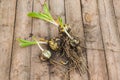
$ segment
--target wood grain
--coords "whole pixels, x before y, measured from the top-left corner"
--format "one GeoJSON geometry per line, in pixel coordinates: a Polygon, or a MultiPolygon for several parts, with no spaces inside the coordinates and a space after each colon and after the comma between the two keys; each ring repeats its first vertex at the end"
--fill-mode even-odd
{"type": "MultiPolygon", "coordinates": [[[[37,45],[33,46],[32,45],[31,58],[31,80],[49,80],[49,68],[48,63],[50,62],[42,62],[39,57],[41,53],[41,51],[37,45]]],[[[35,19],[34,17],[33,22],[33,27],[32,32],[33,36],[37,38],[39,41],[39,38],[43,38],[48,37],[48,30],[49,24],[46,22],[42,20],[38,19],[35,19]]],[[[38,12],[43,11],[43,6],[42,5],[44,4],[44,0],[34,0],[34,4],[33,9],[34,12],[38,12]]],[[[46,47],[43,48],[46,49],[46,47]]],[[[43,46],[42,44],[41,46],[43,46]]]]}
{"type": "MultiPolygon", "coordinates": [[[[65,15],[64,6],[64,0],[50,0],[50,3],[49,4],[51,13],[55,19],[56,18],[59,16],[62,17],[63,21],[65,21],[65,17],[64,13],[65,15]]],[[[62,66],[59,65],[55,66],[51,65],[50,68],[50,80],[64,80],[68,77],[65,77],[65,73],[66,69],[62,66]]],[[[51,38],[57,37],[58,35],[58,27],[55,26],[51,24],[50,27],[50,34],[51,38]]]]}
{"type": "MultiPolygon", "coordinates": [[[[80,39],[84,39],[84,34],[82,20],[81,11],[81,7],[80,0],[75,0],[77,1],[71,0],[65,0],[65,4],[66,14],[66,22],[71,25],[72,31],[74,34],[72,35],[74,35],[80,38],[80,39]]],[[[80,74],[75,71],[72,71],[70,74],[70,80],[88,80],[87,72],[86,74],[84,74],[81,78],[80,74]]]]}
{"type": "MultiPolygon", "coordinates": [[[[81,39],[85,40],[85,44],[87,49],[86,54],[87,52],[87,60],[90,74],[87,74],[87,73],[82,76],[81,77],[77,71],[73,71],[68,74],[69,80],[120,80],[120,46],[120,9],[119,11],[120,5],[120,1],[118,0],[46,0],[49,6],[51,12],[55,19],[58,16],[62,16],[65,22],[71,25],[73,34],[81,39]]],[[[43,11],[43,9],[42,4],[43,6],[45,0],[0,0],[0,80],[63,80],[64,76],[59,69],[66,71],[67,71],[65,68],[61,67],[57,67],[49,65],[49,62],[42,62],[39,58],[40,53],[41,53],[40,49],[36,46],[29,47],[25,48],[21,48],[16,40],[16,38],[21,38],[29,40],[31,40],[31,37],[29,37],[31,33],[38,39],[42,37],[52,38],[58,36],[58,28],[53,25],[41,20],[29,18],[27,15],[28,12],[32,12],[33,11],[38,12],[43,11]]],[[[46,49],[46,48],[43,44],[42,46],[46,49]]]]}
{"type": "Polygon", "coordinates": [[[119,80],[120,78],[119,74],[120,72],[120,62],[119,57],[120,59],[120,53],[119,55],[120,51],[120,41],[119,34],[118,29],[119,31],[118,27],[115,17],[115,15],[113,5],[112,0],[100,0],[99,2],[98,0],[99,8],[100,16],[100,20],[101,28],[103,36],[103,40],[105,48],[106,57],[107,63],[108,68],[109,80],[119,80]]]}
{"type": "Polygon", "coordinates": [[[12,46],[13,34],[14,30],[15,14],[16,0],[10,0],[12,1],[8,0],[0,0],[0,80],[9,80],[10,70],[11,58],[12,46]]]}
{"type": "Polygon", "coordinates": [[[29,35],[31,32],[31,21],[32,19],[27,16],[27,13],[32,11],[32,0],[17,0],[17,6],[16,10],[17,8],[16,15],[16,21],[15,25],[14,40],[13,49],[12,58],[11,71],[11,75],[10,80],[29,80],[30,78],[30,56],[31,52],[30,47],[25,48],[21,48],[16,40],[16,38],[30,39],[29,36],[29,35]]]}
{"type": "Polygon", "coordinates": [[[117,22],[118,28],[120,33],[120,9],[119,11],[120,4],[120,0],[113,0],[112,2],[113,10],[114,8],[113,12],[115,13],[115,19],[117,22]]]}
{"type": "Polygon", "coordinates": [[[103,45],[101,32],[100,28],[99,17],[98,9],[97,0],[86,0],[88,1],[82,0],[82,11],[83,19],[85,34],[85,39],[86,37],[85,41],[87,49],[87,56],[88,60],[89,74],[90,72],[89,79],[92,80],[108,80],[108,78],[105,58],[103,45]]]}
{"type": "MultiPolygon", "coordinates": [[[[112,0],[112,4],[111,2],[112,5],[110,6],[113,6],[113,11],[115,14],[114,13],[115,17],[116,24],[115,22],[116,26],[117,27],[119,27],[117,29],[119,30],[119,34],[117,32],[117,37],[119,35],[119,38],[120,38],[120,9],[119,11],[120,5],[120,0],[112,0]]],[[[120,74],[120,61],[119,57],[120,59],[120,55],[119,52],[117,56],[116,54],[117,60],[116,58],[117,64],[117,68],[118,74],[120,74]]],[[[117,79],[120,79],[119,75],[118,76],[119,78],[117,79]]],[[[119,44],[120,43],[120,39],[119,40],[119,44]]],[[[119,48],[120,50],[120,47],[119,48]]]]}

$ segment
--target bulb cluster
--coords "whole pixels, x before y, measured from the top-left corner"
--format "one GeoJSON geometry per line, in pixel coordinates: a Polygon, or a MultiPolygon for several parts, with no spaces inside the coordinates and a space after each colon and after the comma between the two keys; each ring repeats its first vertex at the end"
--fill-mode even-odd
{"type": "Polygon", "coordinates": [[[40,40],[36,40],[38,39],[32,38],[35,40],[31,41],[30,41],[22,39],[18,39],[19,43],[20,41],[20,46],[23,47],[25,47],[33,45],[38,45],[39,49],[41,50],[40,59],[43,61],[49,60],[53,54],[52,52],[58,52],[56,51],[61,52],[61,50],[63,54],[64,53],[68,56],[69,60],[71,60],[74,66],[75,65],[78,69],[78,70],[82,71],[83,70],[86,68],[84,64],[84,62],[86,62],[84,58],[82,58],[83,56],[80,46],[79,47],[80,42],[78,38],[71,36],[71,31],[70,33],[71,29],[70,25],[66,24],[64,24],[62,18],[58,17],[59,18],[55,20],[50,13],[50,12],[47,5],[45,3],[43,7],[44,12],[43,13],[41,12],[32,12],[28,13],[28,16],[33,18],[37,18],[53,24],[58,28],[59,32],[59,37],[54,38],[54,39],[52,38],[48,40],[46,40],[42,38],[40,40]],[[42,45],[47,45],[48,48],[46,49],[43,48],[42,45]],[[83,66],[85,67],[80,67],[83,66]]]}

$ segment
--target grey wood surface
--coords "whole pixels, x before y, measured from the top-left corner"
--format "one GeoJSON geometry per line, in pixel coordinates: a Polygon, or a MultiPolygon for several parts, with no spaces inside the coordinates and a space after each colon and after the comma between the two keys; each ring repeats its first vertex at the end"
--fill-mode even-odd
{"type": "MultiPolygon", "coordinates": [[[[66,76],[67,76],[68,80],[120,80],[120,25],[120,1],[118,0],[46,0],[48,5],[51,12],[54,17],[61,16],[66,23],[70,24],[72,28],[72,32],[78,37],[83,40],[84,40],[84,45],[86,45],[86,57],[88,68],[88,73],[87,73],[82,76],[78,73],[74,71],[69,72],[66,76]]],[[[25,48],[23,48],[19,47],[18,42],[15,40],[18,38],[23,38],[31,41],[31,37],[29,37],[31,33],[38,38],[43,37],[45,38],[56,37],[58,34],[57,28],[50,24],[41,20],[35,19],[33,19],[27,16],[27,13],[32,11],[39,12],[43,10],[41,5],[43,5],[45,0],[0,0],[0,80],[66,80],[65,75],[61,73],[61,71],[56,68],[53,66],[49,65],[49,62],[44,62],[40,61],[39,57],[40,51],[38,47],[37,46],[33,46],[25,48]]],[[[67,72],[67,70],[63,67],[59,66],[59,69],[63,70],[63,71],[67,72]]]]}

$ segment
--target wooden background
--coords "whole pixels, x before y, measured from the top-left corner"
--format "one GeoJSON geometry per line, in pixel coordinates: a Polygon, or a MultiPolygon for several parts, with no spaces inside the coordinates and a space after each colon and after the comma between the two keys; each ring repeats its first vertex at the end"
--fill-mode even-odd
{"type": "MultiPolygon", "coordinates": [[[[54,17],[57,16],[62,16],[65,22],[70,24],[74,30],[74,34],[85,40],[86,47],[89,48],[86,50],[87,56],[88,65],[90,73],[91,74],[84,74],[82,78],[78,73],[74,71],[70,72],[68,76],[70,80],[120,80],[120,0],[48,0],[47,2],[49,6],[51,12],[54,17]]],[[[29,18],[27,15],[28,12],[36,11],[37,12],[42,11],[42,7],[39,3],[43,4],[45,0],[0,0],[0,80],[64,80],[63,74],[53,66],[50,66],[49,63],[45,62],[40,62],[38,55],[40,54],[40,51],[38,47],[34,46],[26,48],[20,48],[18,45],[18,41],[17,43],[16,38],[24,38],[30,40],[32,39],[28,37],[32,32],[34,36],[41,37],[53,37],[58,35],[56,27],[43,21],[35,19],[29,18]]]]}

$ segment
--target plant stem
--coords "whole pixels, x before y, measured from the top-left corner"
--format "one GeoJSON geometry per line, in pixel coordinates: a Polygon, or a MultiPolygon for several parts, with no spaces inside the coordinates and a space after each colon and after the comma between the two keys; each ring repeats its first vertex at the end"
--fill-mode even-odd
{"type": "Polygon", "coordinates": [[[38,41],[39,44],[47,44],[47,42],[38,41]]]}
{"type": "Polygon", "coordinates": [[[40,42],[38,42],[33,36],[33,38],[36,42],[41,51],[43,51],[45,50],[41,47],[40,42]]]}
{"type": "Polygon", "coordinates": [[[73,38],[67,31],[64,27],[64,30],[67,36],[72,40],[73,38]]]}
{"type": "Polygon", "coordinates": [[[50,22],[58,27],[59,25],[60,24],[56,23],[57,22],[53,20],[53,21],[50,22]]]}
{"type": "MultiPolygon", "coordinates": [[[[74,38],[67,32],[66,28],[64,28],[64,30],[64,31],[69,38],[72,39],[74,38]]],[[[52,22],[50,22],[58,27],[59,27],[59,24],[54,21],[52,22]]]]}
{"type": "Polygon", "coordinates": [[[39,48],[40,48],[41,51],[45,51],[44,50],[41,46],[37,40],[36,43],[37,43],[39,48]]]}

